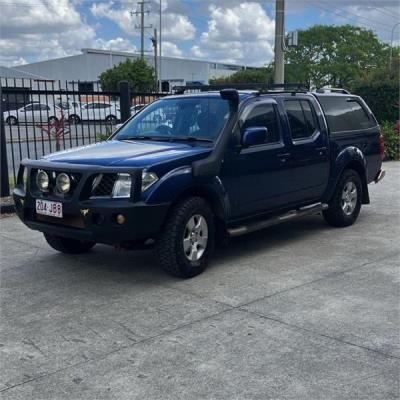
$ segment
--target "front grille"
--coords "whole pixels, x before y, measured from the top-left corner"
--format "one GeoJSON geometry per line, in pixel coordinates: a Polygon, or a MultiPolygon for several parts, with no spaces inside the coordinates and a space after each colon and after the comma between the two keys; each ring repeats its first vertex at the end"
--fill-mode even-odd
{"type": "Polygon", "coordinates": [[[92,188],[91,197],[111,197],[114,185],[115,182],[117,178],[117,174],[116,173],[114,174],[100,174],[95,177],[93,181],[92,188]]]}

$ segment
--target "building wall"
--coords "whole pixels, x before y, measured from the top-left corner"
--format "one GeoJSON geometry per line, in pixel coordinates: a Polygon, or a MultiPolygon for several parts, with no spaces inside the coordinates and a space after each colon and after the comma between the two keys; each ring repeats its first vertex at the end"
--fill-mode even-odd
{"type": "MultiPolygon", "coordinates": [[[[120,52],[115,52],[99,51],[87,49],[82,54],[18,66],[18,70],[41,76],[51,80],[72,81],[97,81],[101,73],[115,65],[129,58],[136,59],[138,55],[120,52]]],[[[162,80],[176,80],[178,85],[180,79],[182,84],[187,81],[200,81],[207,83],[211,78],[231,75],[235,70],[243,68],[240,66],[228,65],[217,63],[204,61],[163,57],[162,60],[162,80]]],[[[145,55],[146,60],[150,65],[154,65],[154,57],[145,55]]]]}

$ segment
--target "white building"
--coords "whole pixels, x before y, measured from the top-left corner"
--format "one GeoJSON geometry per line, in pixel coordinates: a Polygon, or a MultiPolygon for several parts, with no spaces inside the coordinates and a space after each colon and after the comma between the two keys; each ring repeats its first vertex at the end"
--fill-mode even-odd
{"type": "MultiPolygon", "coordinates": [[[[81,54],[60,58],[42,61],[14,67],[13,69],[21,73],[29,74],[32,76],[39,76],[43,79],[66,82],[85,82],[89,83],[98,81],[100,74],[113,66],[118,64],[127,59],[137,59],[141,55],[133,53],[91,49],[83,49],[81,54]]],[[[248,67],[238,65],[180,58],[162,57],[161,68],[161,77],[163,82],[169,81],[171,87],[175,85],[184,85],[190,82],[195,82],[207,84],[211,78],[215,78],[228,76],[237,71],[248,67]]],[[[149,64],[154,66],[154,57],[149,55],[145,55],[145,59],[149,64]]]]}

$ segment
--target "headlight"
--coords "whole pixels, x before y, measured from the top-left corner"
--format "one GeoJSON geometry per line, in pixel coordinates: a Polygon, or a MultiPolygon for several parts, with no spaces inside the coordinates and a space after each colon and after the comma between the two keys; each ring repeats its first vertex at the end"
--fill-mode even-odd
{"type": "Polygon", "coordinates": [[[144,170],[142,173],[142,185],[141,189],[143,193],[146,190],[155,183],[158,179],[157,175],[153,172],[149,172],[144,170]]]}
{"type": "Polygon", "coordinates": [[[113,198],[123,198],[130,197],[132,181],[131,179],[131,175],[126,173],[120,173],[117,178],[114,184],[112,195],[113,198]]]}
{"type": "Polygon", "coordinates": [[[68,192],[70,190],[71,184],[69,176],[65,173],[61,173],[57,175],[56,182],[56,187],[59,192],[64,194],[68,192]]]}
{"type": "Polygon", "coordinates": [[[48,174],[44,171],[43,170],[39,170],[36,177],[36,181],[38,188],[42,191],[47,191],[49,187],[49,178],[48,174]]]}

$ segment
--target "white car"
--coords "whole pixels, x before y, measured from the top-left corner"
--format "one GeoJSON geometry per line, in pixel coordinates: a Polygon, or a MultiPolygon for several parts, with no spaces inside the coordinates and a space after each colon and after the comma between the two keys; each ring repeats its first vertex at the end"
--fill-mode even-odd
{"type": "Polygon", "coordinates": [[[80,116],[81,120],[94,121],[105,121],[113,125],[115,125],[119,121],[121,117],[120,113],[120,109],[118,105],[114,103],[104,102],[89,102],[81,105],[80,112],[80,116]]]}
{"type": "Polygon", "coordinates": [[[81,112],[82,104],[85,104],[78,101],[63,101],[58,103],[57,102],[57,106],[61,108],[63,110],[65,117],[71,125],[72,124],[76,124],[80,123],[81,119],[81,112]]]}
{"type": "Polygon", "coordinates": [[[53,104],[47,104],[35,102],[36,103],[30,103],[16,110],[11,110],[3,112],[3,116],[4,120],[9,126],[16,125],[21,122],[38,123],[52,123],[61,119],[61,109],[57,106],[53,104]]]}

